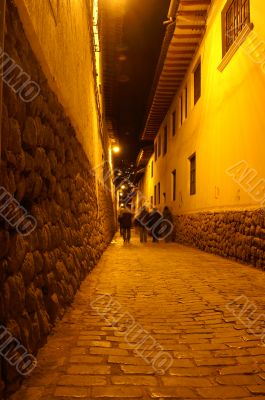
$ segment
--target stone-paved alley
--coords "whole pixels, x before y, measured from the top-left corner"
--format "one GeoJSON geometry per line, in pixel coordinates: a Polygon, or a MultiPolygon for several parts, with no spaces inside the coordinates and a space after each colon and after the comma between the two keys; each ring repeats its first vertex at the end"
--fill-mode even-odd
{"type": "Polygon", "coordinates": [[[262,326],[250,333],[246,321],[260,316],[260,321],[265,320],[261,314],[265,311],[265,277],[262,271],[193,249],[175,244],[151,243],[142,246],[135,236],[132,243],[124,246],[118,236],[111,244],[94,270],[83,283],[71,308],[57,325],[53,335],[49,337],[47,345],[38,353],[38,365],[30,378],[26,379],[22,388],[13,396],[11,400],[48,400],[64,398],[101,399],[154,399],[248,399],[256,397],[260,400],[265,399],[265,348],[262,344],[262,326]],[[137,354],[131,342],[126,341],[118,325],[112,326],[91,307],[91,301],[95,301],[102,293],[111,295],[121,307],[120,312],[127,312],[150,334],[149,339],[154,338],[161,347],[173,357],[173,364],[162,374],[158,372],[147,362],[137,354]],[[249,299],[249,312],[243,309],[244,315],[239,319],[240,311],[230,304],[230,311],[226,305],[240,296],[243,303],[249,299]],[[256,309],[252,316],[251,311],[255,305],[256,309]]]}

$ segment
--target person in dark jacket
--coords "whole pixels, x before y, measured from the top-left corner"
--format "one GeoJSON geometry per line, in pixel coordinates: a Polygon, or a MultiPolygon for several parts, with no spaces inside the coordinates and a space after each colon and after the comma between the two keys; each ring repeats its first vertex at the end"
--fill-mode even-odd
{"type": "Polygon", "coordinates": [[[132,219],[132,214],[129,210],[125,210],[121,215],[120,224],[122,231],[124,242],[125,243],[129,243],[131,238],[132,219]]]}
{"type": "Polygon", "coordinates": [[[120,212],[120,215],[118,217],[118,221],[120,228],[120,236],[123,236],[122,221],[122,215],[120,212]]]}
{"type": "Polygon", "coordinates": [[[155,242],[158,242],[159,236],[160,226],[159,221],[163,219],[163,217],[159,210],[157,208],[153,208],[152,212],[149,214],[147,219],[148,221],[146,224],[147,229],[151,231],[151,233],[153,240],[151,241],[155,242]]]}
{"type": "Polygon", "coordinates": [[[136,218],[135,220],[136,224],[139,228],[140,234],[140,242],[142,243],[146,243],[147,241],[147,230],[145,224],[145,223],[148,218],[148,216],[149,214],[147,209],[144,205],[139,214],[136,218]]]}

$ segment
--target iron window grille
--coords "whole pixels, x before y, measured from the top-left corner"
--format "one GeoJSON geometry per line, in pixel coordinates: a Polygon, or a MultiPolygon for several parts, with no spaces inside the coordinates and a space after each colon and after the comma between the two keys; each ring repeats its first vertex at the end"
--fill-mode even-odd
{"type": "Polygon", "coordinates": [[[246,24],[250,23],[250,0],[228,0],[222,12],[222,20],[223,42],[223,56],[224,56],[236,40],[239,35],[246,25],[246,24]]]}

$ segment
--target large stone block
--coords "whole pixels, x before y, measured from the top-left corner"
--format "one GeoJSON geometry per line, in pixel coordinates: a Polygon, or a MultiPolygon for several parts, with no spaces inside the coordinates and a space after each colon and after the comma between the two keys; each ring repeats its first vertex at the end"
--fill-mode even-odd
{"type": "Polygon", "coordinates": [[[10,126],[7,107],[4,103],[2,106],[2,132],[1,143],[2,153],[4,153],[7,149],[8,151],[8,141],[10,134],[10,126]]]}
{"type": "Polygon", "coordinates": [[[10,127],[9,131],[9,135],[7,141],[7,150],[11,151],[15,153],[20,153],[21,149],[21,133],[19,124],[17,120],[13,118],[10,118],[9,121],[9,127],[10,127]]]}
{"type": "Polygon", "coordinates": [[[0,230],[0,259],[4,258],[8,253],[9,251],[10,239],[9,232],[6,230],[0,230]]]}
{"type": "Polygon", "coordinates": [[[29,150],[34,151],[37,145],[37,127],[35,121],[32,117],[28,117],[26,120],[24,129],[22,137],[23,143],[26,149],[31,149],[29,150]]]}
{"type": "Polygon", "coordinates": [[[25,286],[28,286],[33,280],[36,272],[35,267],[33,254],[32,253],[28,253],[25,258],[22,265],[21,269],[21,273],[22,275],[24,280],[25,286]]]}
{"type": "Polygon", "coordinates": [[[26,289],[25,298],[25,303],[26,309],[29,315],[30,314],[35,313],[37,310],[38,304],[36,292],[35,288],[33,284],[32,284],[26,289]]]}
{"type": "Polygon", "coordinates": [[[9,314],[13,316],[14,318],[19,316],[23,311],[25,307],[25,288],[24,281],[22,275],[19,273],[13,276],[9,276],[6,282],[7,285],[5,293],[6,295],[6,300],[9,313],[9,314]]]}
{"type": "Polygon", "coordinates": [[[21,268],[22,264],[29,249],[29,245],[27,239],[21,235],[14,235],[11,240],[10,243],[10,251],[8,255],[7,262],[8,260],[8,272],[11,276],[11,274],[16,274],[21,268]]]}

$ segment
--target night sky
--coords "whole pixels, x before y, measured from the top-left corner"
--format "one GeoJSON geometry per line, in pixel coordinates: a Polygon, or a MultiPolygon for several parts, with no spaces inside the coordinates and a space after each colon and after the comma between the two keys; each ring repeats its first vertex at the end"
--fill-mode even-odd
{"type": "Polygon", "coordinates": [[[147,107],[151,89],[165,31],[165,27],[163,23],[167,18],[167,13],[169,8],[170,0],[126,0],[126,11],[124,23],[124,31],[122,47],[120,53],[121,59],[119,63],[118,92],[115,97],[115,106],[118,117],[118,129],[122,151],[119,158],[130,162],[135,160],[140,147],[140,136],[143,130],[147,107]]]}

